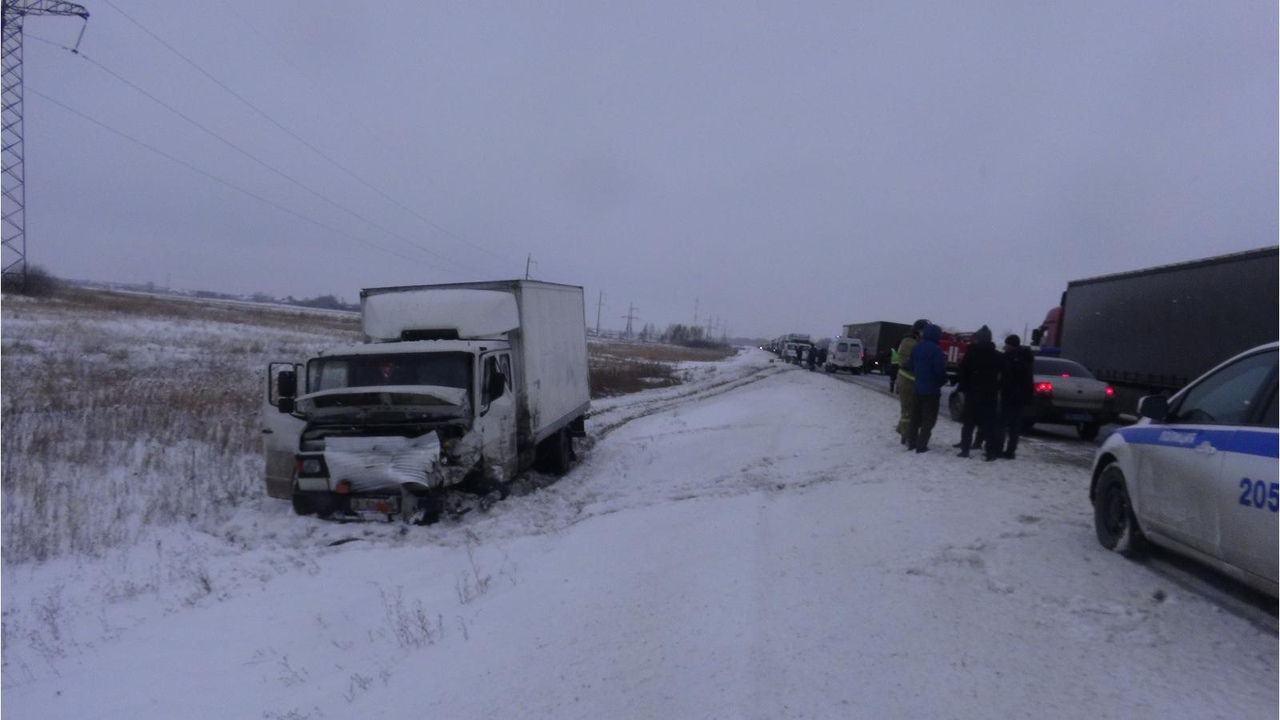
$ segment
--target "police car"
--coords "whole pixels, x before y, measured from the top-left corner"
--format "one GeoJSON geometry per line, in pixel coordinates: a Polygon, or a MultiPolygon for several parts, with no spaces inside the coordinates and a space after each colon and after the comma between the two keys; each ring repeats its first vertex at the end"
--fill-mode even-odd
{"type": "Polygon", "coordinates": [[[1172,397],[1148,396],[1139,403],[1140,422],[1111,434],[1095,454],[1090,492],[1098,541],[1105,547],[1130,557],[1139,555],[1148,541],[1198,560],[1274,597],[1277,593],[1278,523],[1280,496],[1277,474],[1280,440],[1277,428],[1277,343],[1270,343],[1242,353],[1204,374],[1172,397]]]}

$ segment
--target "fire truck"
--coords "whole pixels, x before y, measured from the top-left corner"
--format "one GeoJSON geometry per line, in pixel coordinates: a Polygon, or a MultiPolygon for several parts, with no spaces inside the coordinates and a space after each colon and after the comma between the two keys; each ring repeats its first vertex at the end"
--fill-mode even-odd
{"type": "Polygon", "coordinates": [[[956,385],[958,378],[959,364],[971,344],[974,333],[970,332],[954,333],[948,333],[944,332],[938,344],[945,354],[948,380],[951,385],[956,385]]]}

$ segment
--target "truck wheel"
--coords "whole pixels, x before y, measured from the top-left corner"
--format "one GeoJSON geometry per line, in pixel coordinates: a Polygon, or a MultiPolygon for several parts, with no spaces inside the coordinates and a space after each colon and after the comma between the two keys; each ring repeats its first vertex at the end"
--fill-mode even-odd
{"type": "Polygon", "coordinates": [[[951,420],[958,422],[963,422],[964,404],[964,394],[958,391],[953,391],[949,399],[948,406],[951,420]]]}
{"type": "Polygon", "coordinates": [[[541,457],[540,469],[551,474],[559,476],[568,472],[573,455],[572,440],[567,429],[563,429],[545,439],[539,446],[538,451],[541,457]]]}
{"type": "Polygon", "coordinates": [[[445,509],[445,501],[442,494],[434,492],[418,499],[419,507],[422,511],[422,515],[417,524],[425,526],[435,524],[440,520],[445,509]]]}
{"type": "Polygon", "coordinates": [[[1080,423],[1077,427],[1077,431],[1080,438],[1084,440],[1094,440],[1098,435],[1101,427],[1096,423],[1086,422],[1088,423],[1080,423]]]}
{"type": "Polygon", "coordinates": [[[1115,463],[1105,468],[1100,477],[1094,498],[1095,518],[1095,529],[1098,540],[1103,547],[1130,558],[1140,556],[1145,549],[1146,541],[1133,513],[1123,473],[1115,463]]]}

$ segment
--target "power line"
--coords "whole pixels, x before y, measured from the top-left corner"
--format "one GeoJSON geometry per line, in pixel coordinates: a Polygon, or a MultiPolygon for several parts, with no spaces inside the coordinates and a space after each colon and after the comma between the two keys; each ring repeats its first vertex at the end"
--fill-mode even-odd
{"type": "Polygon", "coordinates": [[[414,211],[344,166],[321,150],[302,138],[245,98],[175,48],[141,23],[120,9],[109,0],[102,0],[108,5],[175,55],[239,101],[286,134],[366,187],[401,209],[409,213],[438,231],[475,249],[503,259],[491,251],[467,240],[414,211]]]}
{"type": "MultiPolygon", "coordinates": [[[[319,151],[315,150],[319,154],[377,193],[396,206],[449,237],[502,260],[510,260],[510,256],[503,256],[480,245],[475,244],[420,214],[361,178],[319,151]]],[[[231,3],[223,2],[223,7],[238,18],[240,22],[289,65],[291,69],[317,87],[325,87],[308,74],[286,53],[281,50],[256,28],[254,24],[237,11],[231,3]]],[[[382,133],[355,119],[355,123],[370,137],[387,149],[396,152],[401,151],[381,141],[382,133]]],[[[298,140],[311,149],[311,145],[300,139],[298,140]]]]}
{"type": "Polygon", "coordinates": [[[139,86],[113,71],[101,63],[83,53],[76,53],[83,59],[146,97],[253,162],[314,196],[329,205],[344,212],[378,230],[438,259],[464,269],[468,269],[464,265],[420,245],[383,226],[355,211],[335,201],[247,151],[228,139],[208,128],[196,120],[166,103],[139,86]]]}
{"type": "Polygon", "coordinates": [[[222,185],[311,224],[372,248],[412,262],[423,262],[421,258],[413,258],[308,217],[280,204],[214,175],[145,142],[112,127],[27,85],[26,90],[63,109],[114,134],[139,145],[148,150],[222,185]]]}

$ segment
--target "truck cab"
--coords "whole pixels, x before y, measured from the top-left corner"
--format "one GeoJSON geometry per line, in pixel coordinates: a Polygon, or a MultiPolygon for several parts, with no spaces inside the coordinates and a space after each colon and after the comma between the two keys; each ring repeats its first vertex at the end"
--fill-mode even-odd
{"type": "Polygon", "coordinates": [[[326,351],[301,368],[273,365],[275,425],[286,426],[267,435],[267,479],[269,494],[290,498],[299,514],[370,513],[391,516],[432,509],[425,500],[436,489],[466,484],[477,490],[494,490],[515,476],[519,465],[515,428],[516,416],[510,348],[506,342],[422,341],[351,346],[326,351]]]}

